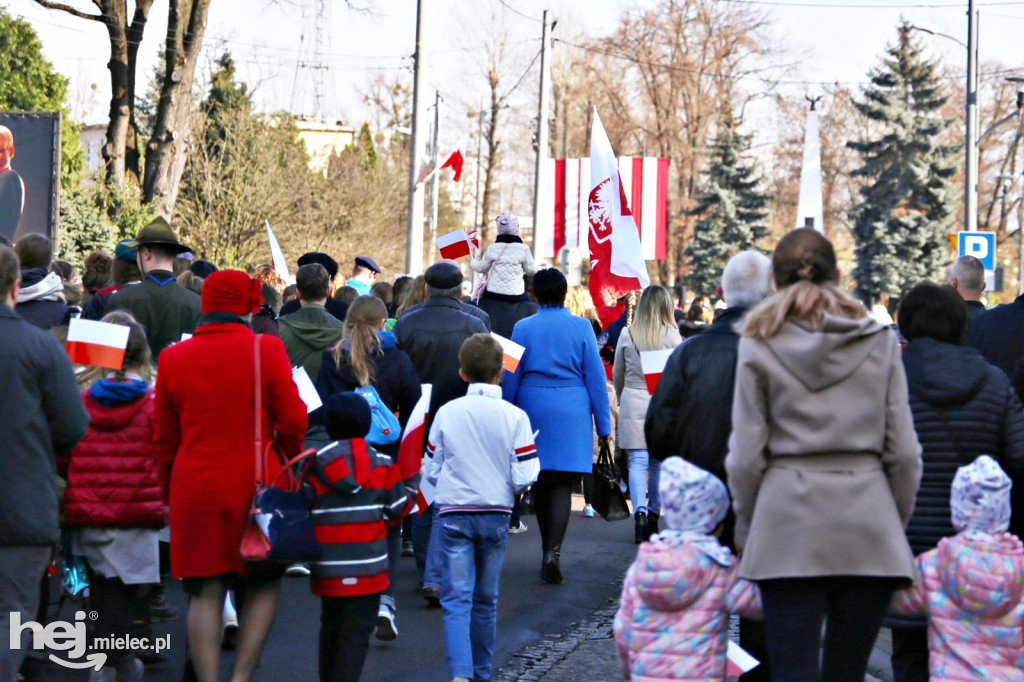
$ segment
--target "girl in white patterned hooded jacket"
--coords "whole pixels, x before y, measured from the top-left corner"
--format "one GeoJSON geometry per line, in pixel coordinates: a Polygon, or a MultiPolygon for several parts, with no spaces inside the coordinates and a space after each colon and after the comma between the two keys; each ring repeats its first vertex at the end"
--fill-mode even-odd
{"type": "Polygon", "coordinates": [[[474,270],[487,275],[486,292],[500,296],[520,297],[525,294],[524,274],[533,276],[537,270],[530,248],[525,245],[519,235],[519,222],[516,214],[505,211],[496,218],[497,234],[496,241],[487,248],[481,259],[478,252],[471,258],[470,267],[474,270]]]}

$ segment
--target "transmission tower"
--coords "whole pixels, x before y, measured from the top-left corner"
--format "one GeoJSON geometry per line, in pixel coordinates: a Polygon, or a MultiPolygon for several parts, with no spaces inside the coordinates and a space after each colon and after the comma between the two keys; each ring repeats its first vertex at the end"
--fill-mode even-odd
{"type": "Polygon", "coordinates": [[[325,122],[333,88],[332,68],[330,59],[331,49],[331,0],[304,0],[302,12],[302,28],[299,51],[291,97],[294,113],[301,115],[311,114],[317,121],[325,122]]]}

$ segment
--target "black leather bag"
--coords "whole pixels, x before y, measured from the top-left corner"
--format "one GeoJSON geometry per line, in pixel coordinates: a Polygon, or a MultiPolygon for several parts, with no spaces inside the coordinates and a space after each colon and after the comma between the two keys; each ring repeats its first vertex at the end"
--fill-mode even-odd
{"type": "Polygon", "coordinates": [[[631,516],[624,493],[620,487],[609,445],[605,441],[600,448],[597,461],[593,466],[593,488],[591,496],[592,505],[601,517],[610,522],[626,519],[631,516]]]}

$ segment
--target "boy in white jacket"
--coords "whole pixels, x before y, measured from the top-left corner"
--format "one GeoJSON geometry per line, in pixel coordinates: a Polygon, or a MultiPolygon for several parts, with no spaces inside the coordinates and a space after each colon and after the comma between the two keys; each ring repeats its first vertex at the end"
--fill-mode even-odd
{"type": "Polygon", "coordinates": [[[502,348],[490,335],[476,334],[465,341],[459,351],[460,376],[470,384],[466,396],[447,403],[439,409],[429,434],[427,453],[422,466],[423,478],[435,485],[446,565],[442,581],[442,603],[449,676],[455,681],[490,678],[496,628],[496,607],[513,497],[535,481],[540,468],[529,420],[524,411],[503,400],[499,384],[502,374],[502,348]]]}

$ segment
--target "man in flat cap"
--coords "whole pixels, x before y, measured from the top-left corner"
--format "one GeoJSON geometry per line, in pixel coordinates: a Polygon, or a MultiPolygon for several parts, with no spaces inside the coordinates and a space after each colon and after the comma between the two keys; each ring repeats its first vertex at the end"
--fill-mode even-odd
{"type": "Polygon", "coordinates": [[[354,266],[349,280],[345,281],[347,285],[353,287],[357,291],[359,295],[366,295],[370,294],[371,288],[375,282],[377,275],[381,273],[381,270],[374,260],[366,256],[356,256],[354,266]]]}
{"type": "Polygon", "coordinates": [[[125,243],[125,247],[135,247],[137,264],[142,275],[141,283],[112,293],[105,312],[128,310],[145,329],[155,363],[159,353],[170,344],[180,341],[182,333],[194,333],[200,313],[201,300],[199,295],[177,283],[173,270],[174,259],[181,253],[191,252],[190,247],[179,242],[177,235],[164,218],[158,217],[140,230],[135,240],[125,243]]]}
{"type": "MultiPolygon", "coordinates": [[[[411,358],[420,382],[433,384],[427,427],[428,432],[434,416],[440,407],[451,400],[465,395],[468,387],[459,374],[459,350],[466,339],[477,333],[487,333],[487,328],[482,321],[464,312],[460,305],[463,275],[458,266],[449,262],[439,262],[429,267],[424,274],[430,298],[418,308],[406,310],[393,329],[400,349],[405,351],[411,358]]],[[[439,533],[431,533],[431,526],[436,525],[437,509],[432,509],[430,513],[413,516],[413,542],[419,580],[423,590],[423,595],[432,606],[438,606],[440,598],[442,557],[439,533]]]]}
{"type": "MultiPolygon", "coordinates": [[[[348,304],[333,297],[335,289],[335,283],[339,270],[339,265],[332,257],[325,253],[319,252],[309,252],[298,258],[297,263],[300,268],[306,265],[319,264],[325,268],[329,277],[329,285],[326,300],[324,304],[325,310],[338,320],[344,322],[347,314],[348,304]]],[[[279,312],[279,317],[293,314],[299,311],[302,306],[301,302],[296,298],[284,305],[279,312]]]]}

